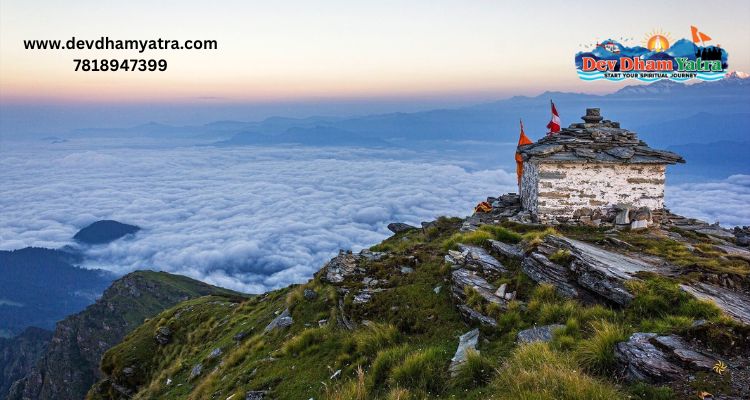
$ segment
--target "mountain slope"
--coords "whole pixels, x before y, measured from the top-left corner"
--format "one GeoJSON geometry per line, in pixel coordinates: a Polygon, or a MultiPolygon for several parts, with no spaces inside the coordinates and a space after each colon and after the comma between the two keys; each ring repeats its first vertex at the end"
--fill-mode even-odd
{"type": "Polygon", "coordinates": [[[52,337],[52,332],[38,328],[30,327],[17,336],[11,339],[0,338],[0,395],[5,395],[8,391],[12,383],[21,378],[32,369],[45,352],[52,337]]]}
{"type": "Polygon", "coordinates": [[[127,275],[114,282],[104,293],[101,298],[81,312],[66,318],[58,323],[48,349],[36,367],[14,385],[9,394],[8,399],[82,399],[89,387],[101,377],[98,366],[102,355],[107,349],[120,342],[125,335],[148,318],[180,302],[196,297],[212,295],[240,296],[234,292],[216,287],[185,277],[162,272],[138,271],[127,275]]]}
{"type": "Polygon", "coordinates": [[[651,399],[686,398],[698,391],[743,397],[748,395],[746,368],[750,366],[750,313],[743,311],[750,304],[748,251],[729,244],[731,234],[710,225],[672,215],[662,216],[664,227],[638,231],[563,225],[553,228],[508,220],[520,208],[519,204],[462,220],[442,218],[421,229],[408,227],[376,246],[360,253],[342,252],[323,267],[310,282],[239,301],[223,297],[197,299],[182,303],[145,322],[103,356],[102,369],[107,376],[89,391],[88,399],[308,399],[420,399],[424,398],[501,399],[651,399]],[[687,289],[706,299],[722,292],[725,314],[715,305],[692,297],[687,289]],[[722,376],[710,370],[717,359],[732,367],[722,376]],[[169,340],[155,340],[164,330],[170,332],[169,340]],[[722,243],[709,234],[723,235],[722,243]]]}

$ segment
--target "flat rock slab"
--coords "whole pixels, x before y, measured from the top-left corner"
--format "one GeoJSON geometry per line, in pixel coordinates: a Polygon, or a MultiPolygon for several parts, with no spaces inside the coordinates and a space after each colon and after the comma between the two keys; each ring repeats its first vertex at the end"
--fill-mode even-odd
{"type": "Polygon", "coordinates": [[[581,286],[619,305],[627,305],[634,297],[624,286],[625,281],[635,279],[638,272],[644,271],[664,273],[665,269],[625,255],[608,251],[598,247],[577,240],[556,236],[549,236],[545,241],[555,247],[565,249],[570,252],[572,259],[568,267],[577,283],[581,286]]]}
{"type": "Polygon", "coordinates": [[[457,306],[458,311],[461,313],[464,318],[471,321],[480,323],[481,325],[490,327],[494,328],[497,327],[497,321],[490,317],[484,315],[472,309],[466,305],[461,304],[457,306]]]}
{"type": "Polygon", "coordinates": [[[750,296],[721,287],[704,283],[696,283],[690,285],[680,284],[682,289],[699,299],[712,302],[730,317],[744,324],[750,324],[750,296]]]}
{"type": "Polygon", "coordinates": [[[522,271],[537,283],[547,283],[555,286],[558,292],[565,296],[573,298],[577,298],[581,297],[580,288],[569,272],[567,267],[554,263],[541,253],[534,252],[524,258],[522,262],[522,271]]]}
{"type": "Polygon", "coordinates": [[[691,371],[711,371],[713,367],[719,360],[715,357],[695,348],[679,336],[673,335],[666,335],[660,336],[654,333],[635,333],[625,342],[618,343],[615,348],[615,355],[618,361],[624,368],[625,378],[631,381],[644,380],[654,383],[659,382],[666,382],[683,378],[691,371]]]}
{"type": "Polygon", "coordinates": [[[734,246],[726,245],[714,245],[714,247],[723,252],[729,257],[740,258],[750,262],[750,250],[734,246]]]}
{"type": "Polygon", "coordinates": [[[468,350],[476,350],[479,336],[479,329],[473,329],[459,337],[459,343],[455,354],[451,360],[451,363],[449,369],[454,377],[457,373],[459,368],[467,359],[468,350]]]}
{"type": "Polygon", "coordinates": [[[516,245],[507,244],[496,240],[489,240],[490,243],[493,250],[505,257],[515,259],[519,259],[523,258],[524,254],[523,250],[520,246],[516,245]]]}
{"type": "Polygon", "coordinates": [[[485,299],[486,301],[500,305],[505,305],[505,301],[496,295],[497,288],[488,282],[480,275],[476,272],[464,268],[460,268],[452,272],[452,279],[453,283],[452,288],[454,296],[460,300],[465,300],[465,288],[469,287],[475,291],[485,299]]]}
{"type": "Polygon", "coordinates": [[[395,234],[398,233],[410,230],[421,229],[419,228],[408,224],[397,222],[395,223],[391,223],[387,225],[388,229],[395,234]]]}
{"type": "Polygon", "coordinates": [[[619,363],[623,366],[625,378],[630,381],[664,382],[674,380],[684,373],[683,370],[668,360],[666,355],[653,344],[650,341],[657,336],[655,333],[636,333],[631,336],[627,342],[620,342],[615,347],[615,356],[619,363]]]}
{"type": "Polygon", "coordinates": [[[493,273],[497,274],[507,272],[505,266],[496,259],[490,255],[487,251],[480,247],[459,244],[459,249],[462,253],[465,265],[471,267],[476,267],[486,273],[493,273]]]}
{"type": "Polygon", "coordinates": [[[268,324],[264,330],[265,332],[269,332],[276,329],[281,328],[287,327],[292,325],[293,321],[288,308],[287,308],[273,320],[268,324]]]}
{"type": "Polygon", "coordinates": [[[675,335],[668,335],[666,336],[658,336],[651,340],[656,346],[661,348],[677,359],[682,363],[693,369],[699,369],[711,371],[717,360],[691,348],[689,344],[680,337],[675,335]]]}
{"type": "Polygon", "coordinates": [[[557,329],[564,328],[564,325],[558,324],[550,324],[552,325],[547,325],[535,327],[521,331],[517,334],[516,343],[520,344],[524,344],[536,342],[550,342],[553,337],[553,332],[557,329]]]}

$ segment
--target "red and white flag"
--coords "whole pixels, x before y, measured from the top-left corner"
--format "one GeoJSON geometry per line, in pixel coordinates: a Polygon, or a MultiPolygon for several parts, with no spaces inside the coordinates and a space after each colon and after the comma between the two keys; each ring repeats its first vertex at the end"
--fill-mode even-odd
{"type": "Polygon", "coordinates": [[[547,128],[549,129],[549,133],[547,134],[553,134],[559,132],[561,127],[559,115],[553,102],[551,100],[551,107],[552,117],[550,122],[548,123],[547,128]]]}

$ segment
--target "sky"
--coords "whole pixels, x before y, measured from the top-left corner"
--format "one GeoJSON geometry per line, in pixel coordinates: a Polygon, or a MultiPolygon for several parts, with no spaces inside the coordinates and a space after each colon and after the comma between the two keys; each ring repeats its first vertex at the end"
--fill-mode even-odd
{"type": "Polygon", "coordinates": [[[548,90],[602,93],[617,90],[623,83],[579,81],[573,67],[573,55],[585,45],[609,38],[634,38],[629,44],[642,45],[649,33],[664,32],[674,40],[690,36],[690,25],[696,25],[729,52],[730,69],[750,71],[750,24],[750,1],[716,1],[709,6],[704,1],[682,1],[676,6],[667,2],[629,2],[627,6],[590,1],[529,1],[525,2],[421,0],[405,1],[159,1],[107,2],[88,0],[74,2],[0,0],[0,104],[7,113],[27,113],[30,125],[38,117],[65,122],[62,114],[75,116],[81,122],[93,113],[106,115],[99,123],[131,123],[137,119],[173,123],[194,123],[226,118],[255,119],[272,115],[302,116],[315,114],[350,115],[390,111],[404,111],[481,102],[518,95],[533,95],[548,90]],[[79,39],[97,39],[103,35],[115,39],[216,39],[218,50],[115,51],[63,50],[24,50],[23,39],[56,39],[67,40],[74,36],[79,39]],[[165,72],[75,72],[73,58],[131,58],[166,59],[169,67],[165,72]],[[116,115],[124,109],[132,120],[116,115]]]}

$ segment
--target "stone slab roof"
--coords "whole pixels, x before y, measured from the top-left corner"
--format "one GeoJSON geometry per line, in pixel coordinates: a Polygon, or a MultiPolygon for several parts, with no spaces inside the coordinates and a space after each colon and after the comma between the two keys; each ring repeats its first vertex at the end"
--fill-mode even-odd
{"type": "Polygon", "coordinates": [[[598,108],[588,108],[583,123],[575,123],[555,134],[547,136],[532,144],[519,146],[518,150],[525,161],[552,162],[589,162],[643,164],[666,164],[685,163],[684,159],[679,155],[669,151],[653,149],[637,137],[636,133],[620,128],[620,123],[602,119],[598,108]]]}

